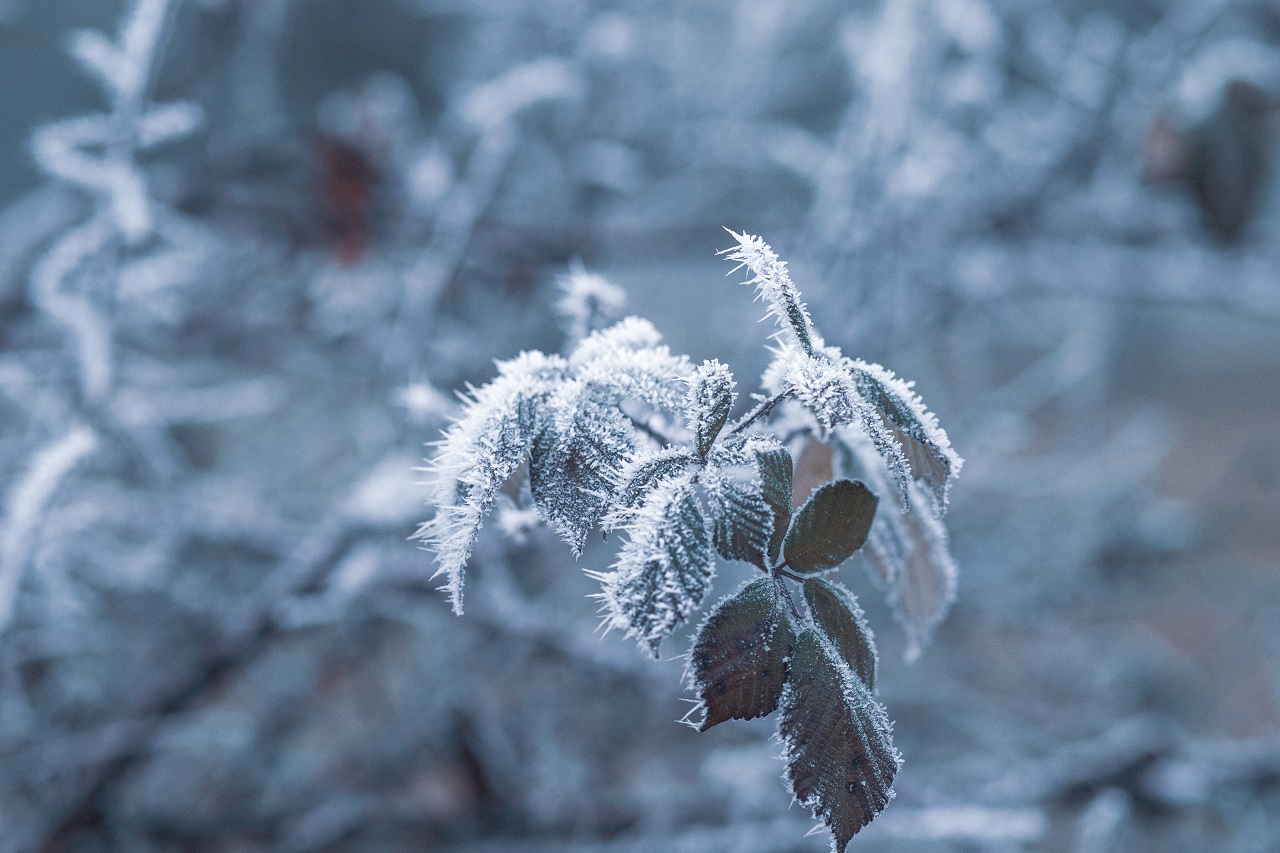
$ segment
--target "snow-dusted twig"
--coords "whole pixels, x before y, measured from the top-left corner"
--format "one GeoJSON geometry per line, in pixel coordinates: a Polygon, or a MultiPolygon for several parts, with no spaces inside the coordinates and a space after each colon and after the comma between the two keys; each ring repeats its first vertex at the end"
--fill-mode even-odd
{"type": "Polygon", "coordinates": [[[33,459],[27,471],[12,487],[6,500],[3,526],[0,530],[0,632],[6,627],[12,618],[20,582],[30,556],[34,537],[46,507],[59,485],[75,466],[98,447],[98,436],[88,426],[73,426],[68,432],[38,452],[33,459]]]}
{"type": "Polygon", "coordinates": [[[115,232],[115,225],[104,214],[97,214],[59,239],[37,264],[32,274],[32,293],[35,304],[50,317],[70,331],[75,339],[82,394],[86,400],[96,401],[104,397],[111,385],[112,366],[110,326],[89,295],[71,292],[68,283],[71,275],[80,265],[103,249],[111,240],[115,232]]]}
{"type": "Polygon", "coordinates": [[[109,390],[112,381],[111,326],[87,293],[74,293],[71,277],[82,265],[106,250],[115,239],[137,246],[153,232],[154,219],[144,177],[135,159],[138,152],[193,132],[204,118],[199,106],[185,101],[147,107],[146,92],[171,0],[137,0],[124,20],[116,42],[96,30],[77,31],[70,41],[70,51],[86,70],[97,77],[111,103],[111,112],[70,118],[40,127],[33,135],[31,147],[35,162],[48,174],[87,191],[96,198],[97,210],[87,221],[61,238],[38,264],[32,276],[33,301],[76,338],[83,396],[90,401],[101,400],[109,390]]]}

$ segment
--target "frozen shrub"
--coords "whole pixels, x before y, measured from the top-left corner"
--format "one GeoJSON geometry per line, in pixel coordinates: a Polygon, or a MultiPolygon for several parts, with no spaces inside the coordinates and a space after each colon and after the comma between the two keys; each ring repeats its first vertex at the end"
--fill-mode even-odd
{"type": "Polygon", "coordinates": [[[626,536],[610,569],[589,573],[600,581],[604,624],[634,638],[656,658],[663,640],[701,608],[711,588],[717,558],[752,563],[762,574],[713,606],[697,631],[686,674],[698,701],[689,721],[701,731],[728,719],[753,719],[778,711],[787,780],[795,797],[829,827],[836,851],[887,806],[900,762],[885,709],[874,698],[877,658],[873,636],[854,594],[829,575],[864,546],[917,652],[951,601],[955,576],[940,519],[962,461],[912,388],[879,365],[847,358],[820,336],[784,264],[760,237],[733,234],[738,244],[722,254],[749,270],[751,283],[780,327],[756,405],[733,421],[737,384],[728,366],[712,360],[697,366],[668,350],[652,323],[632,316],[593,332],[593,318],[621,306],[617,289],[579,269],[565,279],[561,311],[568,322],[571,347],[565,356],[529,351],[498,365],[499,377],[468,395],[460,417],[446,432],[434,460],[436,513],[417,533],[432,549],[456,613],[462,613],[463,574],[483,519],[495,509],[536,515],[556,529],[578,556],[592,529],[622,530],[626,536]],[[797,479],[793,451],[825,445],[829,470],[813,484],[797,479]]]}

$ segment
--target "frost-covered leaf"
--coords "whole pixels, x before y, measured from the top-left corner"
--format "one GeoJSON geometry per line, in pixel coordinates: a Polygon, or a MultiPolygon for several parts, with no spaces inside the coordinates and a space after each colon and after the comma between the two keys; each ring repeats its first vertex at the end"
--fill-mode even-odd
{"type": "Polygon", "coordinates": [[[714,518],[713,539],[716,550],[725,559],[746,561],[766,569],[766,552],[773,529],[774,515],[761,493],[761,483],[750,480],[745,482],[734,478],[726,472],[718,472],[706,479],[714,518]]]}
{"type": "Polygon", "coordinates": [[[944,512],[951,483],[962,467],[963,461],[951,446],[948,436],[911,386],[880,365],[857,361],[851,367],[859,394],[876,409],[893,438],[900,447],[913,479],[923,483],[937,513],[944,512]]]}
{"type": "Polygon", "coordinates": [[[841,479],[818,488],[794,517],[784,541],[783,554],[786,563],[793,571],[804,574],[823,571],[837,566],[862,546],[872,525],[878,500],[862,482],[841,479]]]}
{"type": "Polygon", "coordinates": [[[772,578],[760,578],[745,585],[732,596],[720,602],[701,625],[690,655],[689,677],[695,691],[704,718],[696,725],[700,732],[728,719],[752,719],[768,715],[776,709],[784,686],[787,659],[795,640],[794,630],[780,601],[777,584],[772,578]]]}
{"type": "Polygon", "coordinates": [[[622,628],[628,636],[636,637],[656,658],[661,640],[682,623],[701,603],[709,589],[714,570],[712,547],[703,510],[695,494],[692,475],[665,479],[650,493],[628,529],[628,537],[609,573],[598,576],[603,582],[602,600],[608,626],[622,628]]]}
{"type": "Polygon", "coordinates": [[[530,460],[530,485],[536,506],[571,547],[575,556],[580,555],[587,536],[605,513],[613,487],[614,472],[634,451],[629,422],[616,407],[595,397],[593,387],[572,380],[560,388],[547,402],[554,413],[534,440],[530,460]]]}
{"type": "Polygon", "coordinates": [[[661,336],[650,322],[636,317],[628,317],[610,327],[590,334],[573,351],[569,358],[569,364],[576,378],[610,391],[615,400],[633,398],[657,409],[674,412],[680,409],[688,388],[685,378],[691,369],[685,356],[673,356],[665,345],[661,345],[661,336]]]}
{"type": "Polygon", "coordinates": [[[814,577],[803,584],[805,598],[815,622],[849,667],[870,690],[874,690],[878,659],[873,634],[854,595],[840,584],[814,577]]]}
{"type": "Polygon", "coordinates": [[[602,520],[603,527],[608,531],[629,523],[650,492],[663,480],[686,470],[692,458],[690,451],[682,447],[668,447],[662,449],[640,451],[627,460],[614,474],[614,483],[609,511],[602,520]]]}
{"type": "Polygon", "coordinates": [[[791,390],[794,399],[810,411],[824,433],[840,425],[862,421],[871,411],[859,395],[851,375],[838,358],[834,359],[823,353],[812,355],[785,346],[775,351],[776,370],[783,385],[791,390]]]}
{"type": "Polygon", "coordinates": [[[795,343],[804,352],[812,354],[814,347],[812,322],[798,290],[788,274],[786,262],[781,261],[771,247],[758,236],[729,232],[738,242],[738,246],[719,252],[729,260],[738,262],[736,269],[746,266],[752,277],[746,282],[755,286],[758,297],[767,303],[769,315],[775,318],[786,341],[795,343]]]}
{"type": "Polygon", "coordinates": [[[694,436],[695,449],[704,458],[727,421],[736,397],[734,379],[728,368],[716,360],[710,360],[697,367],[690,378],[690,387],[685,403],[685,417],[694,436]]]}
{"type": "Polygon", "coordinates": [[[793,464],[791,454],[780,446],[760,451],[756,454],[762,485],[762,496],[773,512],[773,525],[767,549],[767,554],[770,566],[779,562],[783,541],[791,519],[793,481],[793,464]]]}
{"type": "Polygon", "coordinates": [[[891,725],[885,712],[833,648],[811,629],[800,633],[788,663],[788,675],[780,707],[779,734],[785,746],[786,778],[796,799],[831,830],[833,851],[843,853],[850,839],[880,813],[893,797],[892,783],[901,761],[892,743],[891,725]]]}
{"type": "Polygon", "coordinates": [[[414,537],[424,540],[436,555],[437,575],[444,575],[454,612],[461,613],[463,572],[482,521],[491,510],[500,488],[525,460],[532,441],[541,431],[543,419],[542,407],[555,384],[564,378],[568,366],[562,358],[528,351],[510,361],[498,363],[499,376],[480,389],[472,389],[458,420],[446,431],[431,465],[436,476],[435,489],[436,516],[421,525],[414,537]]]}

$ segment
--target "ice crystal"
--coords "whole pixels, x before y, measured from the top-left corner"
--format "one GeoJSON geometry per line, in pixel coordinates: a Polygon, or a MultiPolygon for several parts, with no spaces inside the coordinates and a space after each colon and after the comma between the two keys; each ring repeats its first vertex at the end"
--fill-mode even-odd
{"type": "Polygon", "coordinates": [[[531,449],[530,480],[533,496],[540,511],[561,534],[576,556],[580,554],[587,535],[605,513],[612,488],[612,473],[619,461],[631,455],[635,447],[633,428],[624,414],[593,386],[580,380],[569,380],[547,398],[547,422],[537,436],[531,449]]]}
{"type": "Polygon", "coordinates": [[[682,404],[686,387],[684,380],[690,369],[688,361],[684,356],[673,356],[667,346],[661,344],[661,336],[651,322],[635,317],[628,317],[611,327],[592,333],[577,346],[569,357],[569,363],[576,377],[608,391],[616,401],[631,397],[659,410],[676,411],[682,404]]]}
{"type": "Polygon", "coordinates": [[[694,457],[687,449],[680,447],[667,447],[659,449],[642,451],[631,456],[618,470],[615,476],[611,511],[604,517],[602,524],[607,531],[627,524],[631,521],[649,493],[663,480],[685,470],[694,457]]]}

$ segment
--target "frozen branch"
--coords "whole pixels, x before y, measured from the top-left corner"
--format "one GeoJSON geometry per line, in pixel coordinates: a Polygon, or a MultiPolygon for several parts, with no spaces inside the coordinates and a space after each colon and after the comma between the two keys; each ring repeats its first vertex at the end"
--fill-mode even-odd
{"type": "Polygon", "coordinates": [[[3,526],[0,530],[0,631],[7,627],[13,616],[16,598],[22,576],[30,557],[34,537],[49,501],[62,481],[78,463],[96,449],[99,438],[89,427],[76,426],[63,436],[39,451],[33,459],[25,475],[14,484],[6,500],[3,526]]]}

